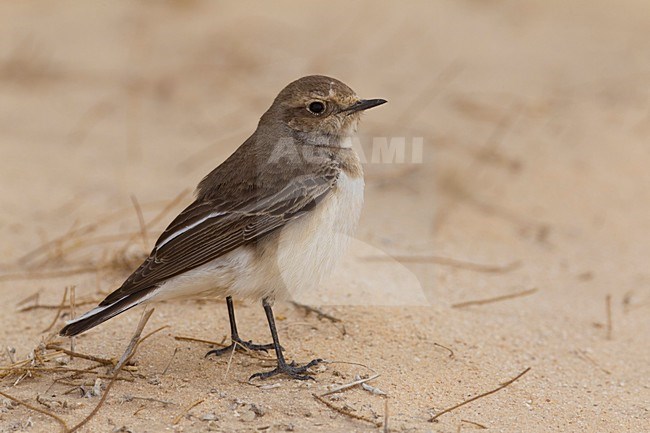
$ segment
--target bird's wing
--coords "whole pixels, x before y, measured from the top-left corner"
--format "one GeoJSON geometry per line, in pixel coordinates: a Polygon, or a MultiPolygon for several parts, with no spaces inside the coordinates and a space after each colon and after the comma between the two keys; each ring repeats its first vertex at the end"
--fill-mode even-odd
{"type": "Polygon", "coordinates": [[[196,201],[184,210],[161,235],[149,257],[142,264],[123,284],[120,288],[109,295],[100,305],[108,305],[142,290],[154,287],[168,279],[209,262],[243,245],[255,242],[264,235],[284,226],[287,222],[301,217],[314,208],[334,187],[338,178],[338,167],[331,166],[317,174],[303,175],[293,179],[278,192],[262,197],[254,197],[237,203],[221,202],[217,200],[196,201]]]}

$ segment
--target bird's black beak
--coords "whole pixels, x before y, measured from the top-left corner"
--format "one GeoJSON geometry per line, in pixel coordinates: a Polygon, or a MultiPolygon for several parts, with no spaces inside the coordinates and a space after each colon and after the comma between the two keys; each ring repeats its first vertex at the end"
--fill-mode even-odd
{"type": "Polygon", "coordinates": [[[366,110],[383,104],[387,102],[386,100],[382,99],[362,99],[347,108],[342,110],[343,111],[349,114],[360,111],[366,110]]]}

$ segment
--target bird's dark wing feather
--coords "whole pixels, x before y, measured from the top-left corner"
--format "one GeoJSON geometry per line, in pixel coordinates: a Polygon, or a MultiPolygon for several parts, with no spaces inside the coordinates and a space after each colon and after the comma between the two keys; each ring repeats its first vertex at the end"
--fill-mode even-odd
{"type": "Polygon", "coordinates": [[[265,235],[283,226],[289,221],[299,218],[314,208],[335,186],[338,176],[338,167],[329,167],[321,173],[296,177],[277,193],[262,197],[251,197],[238,203],[224,202],[217,199],[194,202],[175,219],[159,238],[153,251],[141,266],[125,281],[121,287],[109,295],[100,305],[107,305],[145,289],[153,287],[168,279],[209,262],[243,245],[255,242],[265,235]]]}

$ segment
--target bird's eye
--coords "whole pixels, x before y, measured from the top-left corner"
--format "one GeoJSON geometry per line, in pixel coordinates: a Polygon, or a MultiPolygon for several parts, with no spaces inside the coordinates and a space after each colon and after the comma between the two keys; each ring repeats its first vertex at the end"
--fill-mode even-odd
{"type": "Polygon", "coordinates": [[[318,115],[323,113],[324,112],[326,108],[325,103],[324,103],[320,101],[313,101],[307,106],[307,110],[314,114],[318,115]]]}

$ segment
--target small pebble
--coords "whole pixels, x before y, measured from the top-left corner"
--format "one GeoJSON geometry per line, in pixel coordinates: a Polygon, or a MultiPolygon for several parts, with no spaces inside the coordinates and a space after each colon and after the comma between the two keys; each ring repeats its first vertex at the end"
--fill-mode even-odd
{"type": "Polygon", "coordinates": [[[253,403],[250,406],[251,411],[257,416],[261,417],[265,415],[265,409],[260,404],[259,406],[253,403]]]}
{"type": "Polygon", "coordinates": [[[66,356],[62,356],[54,359],[55,363],[58,365],[66,365],[70,362],[70,358],[66,356]]]}
{"type": "Polygon", "coordinates": [[[199,418],[203,421],[212,421],[217,420],[217,417],[215,413],[205,413],[199,418]]]}
{"type": "Polygon", "coordinates": [[[241,414],[241,420],[244,422],[250,422],[256,419],[256,414],[251,410],[247,410],[241,414]]]}

